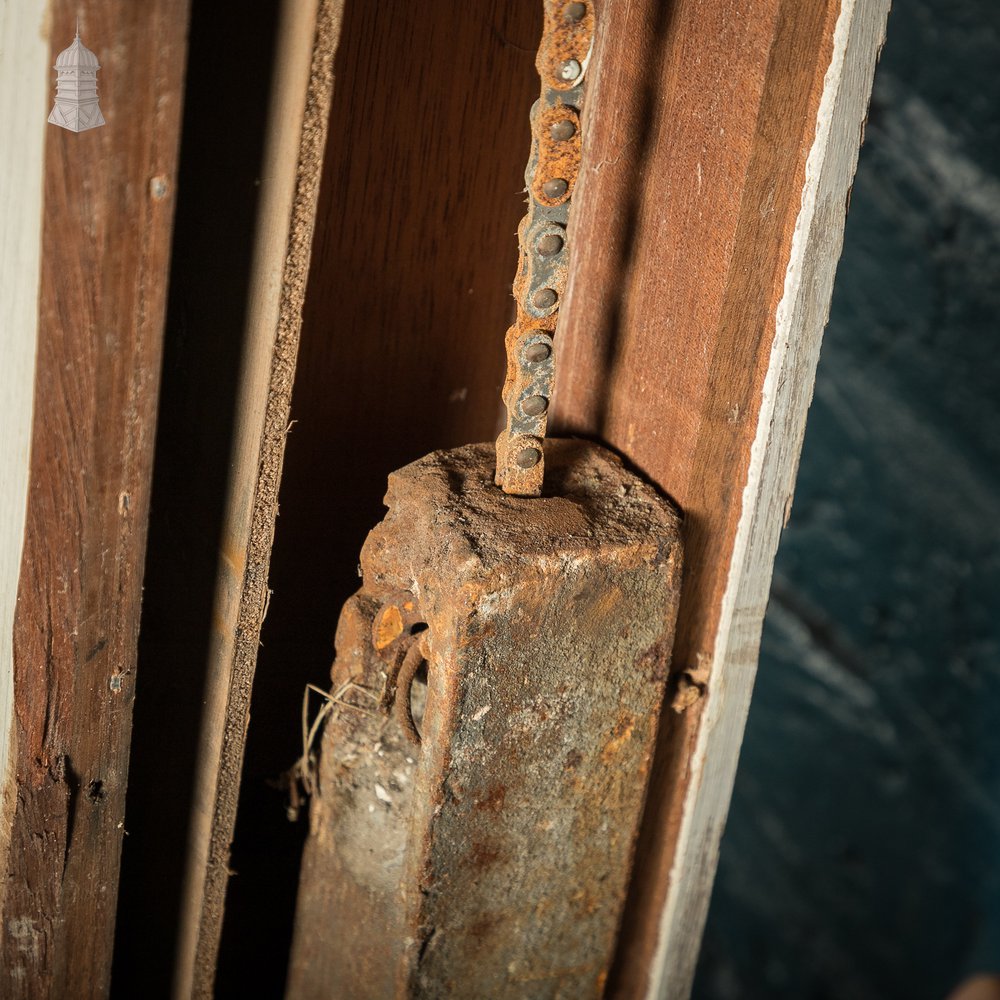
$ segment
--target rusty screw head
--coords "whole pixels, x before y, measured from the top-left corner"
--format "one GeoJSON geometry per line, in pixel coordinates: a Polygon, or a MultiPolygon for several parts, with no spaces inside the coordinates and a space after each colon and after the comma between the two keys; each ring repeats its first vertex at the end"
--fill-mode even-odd
{"type": "Polygon", "coordinates": [[[568,183],[565,179],[557,178],[545,182],[542,188],[544,195],[550,199],[557,199],[563,197],[566,193],[568,189],[568,183]]]}
{"type": "Polygon", "coordinates": [[[537,250],[540,255],[546,257],[553,256],[561,251],[564,243],[562,237],[555,233],[550,233],[541,237],[537,244],[537,250]]]}
{"type": "Polygon", "coordinates": [[[576,133],[576,127],[574,122],[570,119],[561,119],[553,124],[550,130],[550,134],[553,140],[558,141],[565,141],[571,139],[576,133]]]}
{"type": "Polygon", "coordinates": [[[534,342],[526,347],[523,352],[523,356],[526,362],[531,363],[538,363],[547,360],[551,354],[551,348],[548,343],[540,342],[534,342]]]}
{"type": "Polygon", "coordinates": [[[535,417],[539,416],[545,413],[548,407],[548,401],[544,396],[538,395],[534,395],[526,398],[522,401],[521,408],[523,413],[528,416],[535,417]]]}
{"type": "Polygon", "coordinates": [[[566,82],[574,82],[579,78],[582,72],[582,66],[577,60],[569,59],[561,63],[558,70],[558,75],[560,79],[566,82]]]}
{"type": "Polygon", "coordinates": [[[555,305],[558,297],[556,291],[550,288],[544,288],[537,291],[532,298],[532,302],[536,309],[543,310],[548,309],[555,305]]]}
{"type": "Polygon", "coordinates": [[[530,469],[537,465],[542,456],[541,451],[535,447],[527,447],[520,450],[515,457],[515,462],[518,467],[525,470],[530,469]]]}
{"type": "Polygon", "coordinates": [[[575,2],[567,5],[565,12],[565,19],[572,22],[578,22],[582,20],[586,14],[586,4],[579,2],[575,2]]]}

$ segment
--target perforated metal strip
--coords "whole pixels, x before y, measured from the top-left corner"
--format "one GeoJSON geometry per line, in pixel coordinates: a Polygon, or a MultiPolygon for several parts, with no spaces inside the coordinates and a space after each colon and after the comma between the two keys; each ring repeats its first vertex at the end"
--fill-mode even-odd
{"type": "Polygon", "coordinates": [[[542,94],[531,110],[532,147],[525,177],[530,207],[519,228],[519,263],[513,287],[517,310],[515,323],[506,334],[507,372],[502,396],[507,412],[506,425],[497,442],[496,483],[507,493],[522,496],[539,496],[544,478],[544,440],[555,372],[555,342],[560,304],[566,288],[571,247],[567,232],[571,203],[581,164],[581,116],[587,65],[592,47],[595,18],[594,3],[544,0],[544,29],[535,65],[542,80],[542,94]]]}

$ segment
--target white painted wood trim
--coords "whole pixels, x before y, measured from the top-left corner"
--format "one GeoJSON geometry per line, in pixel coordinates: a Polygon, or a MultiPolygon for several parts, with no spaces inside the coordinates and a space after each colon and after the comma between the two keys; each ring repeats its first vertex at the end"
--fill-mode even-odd
{"type": "Polygon", "coordinates": [[[877,57],[883,43],[889,0],[843,0],[835,29],[831,62],[824,80],[814,140],[807,160],[801,206],[795,227],[751,457],[710,674],[706,704],[690,766],[690,778],[647,994],[648,1000],[684,1000],[690,993],[756,672],[761,632],[779,537],[790,507],[823,331],[828,318],[835,272],[842,248],[847,195],[854,176],[877,57]]]}
{"type": "MultiPolygon", "coordinates": [[[[45,133],[50,74],[47,0],[0,0],[0,151],[0,217],[3,221],[0,239],[0,871],[5,871],[16,795],[13,767],[13,628],[25,527],[36,358],[41,247],[45,133]]],[[[0,911],[2,906],[4,880],[0,878],[0,911]]]]}

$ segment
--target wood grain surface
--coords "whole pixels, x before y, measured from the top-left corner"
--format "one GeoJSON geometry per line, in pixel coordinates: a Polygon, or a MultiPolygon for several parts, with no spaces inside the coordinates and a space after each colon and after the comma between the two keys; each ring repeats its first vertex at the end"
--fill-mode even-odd
{"type": "MultiPolygon", "coordinates": [[[[26,532],[14,633],[14,695],[17,793],[4,903],[0,993],[6,997],[99,997],[108,990],[123,823],[166,281],[172,221],[188,5],[185,0],[156,0],[140,5],[118,0],[99,0],[81,13],[80,34],[102,62],[97,84],[107,126],[78,134],[49,125],[44,168],[44,215],[36,387],[26,532]]],[[[76,5],[58,0],[51,5],[51,61],[73,40],[76,5]]]]}
{"type": "MultiPolygon", "coordinates": [[[[561,432],[595,435],[617,448],[676,501],[685,512],[685,575],[674,656],[674,708],[664,712],[660,744],[612,990],[617,997],[684,996],[689,989],[748,704],[777,535],[788,507],[840,241],[848,187],[858,147],[878,40],[873,30],[850,41],[855,90],[842,108],[841,158],[847,166],[825,194],[826,226],[810,229],[803,217],[810,151],[831,141],[818,127],[821,98],[840,89],[840,76],[830,77],[838,18],[851,20],[855,3],[768,0],[751,5],[683,0],[668,5],[605,0],[585,125],[586,156],[573,225],[576,256],[559,336],[554,424],[561,432]],[[821,265],[822,278],[804,286],[805,310],[779,328],[789,278],[807,251],[821,265]],[[711,752],[714,768],[704,772],[704,692],[711,707],[726,706],[708,721],[730,735],[711,752]],[[748,483],[764,453],[779,471],[777,492],[748,483]],[[784,424],[770,435],[775,385],[796,398],[784,424]],[[754,579],[754,599],[740,604],[732,589],[742,573],[754,579]],[[685,896],[684,921],[673,920],[678,892],[685,896]],[[711,803],[693,827],[689,819],[706,796],[711,803]],[[793,256],[793,237],[804,224],[806,239],[793,256]],[[740,696],[724,701],[724,690],[738,683],[740,696]],[[796,349],[775,353],[781,337],[796,349]],[[757,541],[747,557],[750,521],[757,541]]],[[[881,3],[858,3],[873,24],[885,15],[881,3]]]]}
{"type": "Polygon", "coordinates": [[[308,294],[282,500],[283,520],[276,552],[272,640],[302,626],[308,638],[320,633],[323,659],[330,654],[330,622],[340,593],[354,588],[356,555],[368,529],[380,518],[386,474],[434,448],[492,439],[499,423],[504,365],[503,337],[514,311],[510,288],[517,262],[517,226],[525,208],[524,171],[530,144],[528,113],[539,88],[534,62],[541,26],[540,3],[458,5],[436,0],[423,4],[347,2],[308,294]]]}

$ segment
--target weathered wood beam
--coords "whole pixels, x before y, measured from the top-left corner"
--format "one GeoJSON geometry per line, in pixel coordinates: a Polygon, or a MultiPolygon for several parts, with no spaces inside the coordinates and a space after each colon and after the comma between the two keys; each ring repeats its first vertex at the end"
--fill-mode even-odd
{"type": "Polygon", "coordinates": [[[795,473],[877,54],[883,37],[888,0],[827,0],[816,4],[767,0],[750,9],[727,0],[677,0],[669,4],[604,0],[585,125],[585,159],[574,217],[574,264],[557,347],[558,377],[553,423],[563,431],[594,435],[614,445],[685,510],[685,572],[674,657],[675,686],[665,715],[612,995],[624,997],[684,997],[690,988],[750,696],[774,553],[791,503],[795,473]]]}
{"type": "MultiPolygon", "coordinates": [[[[14,766],[16,794],[5,877],[0,995],[15,997],[100,997],[108,992],[124,810],[166,282],[172,222],[188,5],[186,0],[96,0],[81,14],[80,31],[102,61],[98,82],[106,126],[78,134],[47,125],[36,377],[27,518],[13,638],[14,766]]],[[[77,6],[65,0],[54,0],[48,12],[47,90],[55,55],[73,40],[77,6]]],[[[5,133],[5,146],[19,152],[22,133],[5,133]]],[[[32,98],[29,113],[43,116],[47,110],[32,98]]]]}

